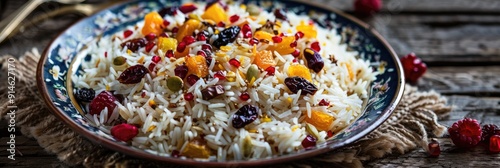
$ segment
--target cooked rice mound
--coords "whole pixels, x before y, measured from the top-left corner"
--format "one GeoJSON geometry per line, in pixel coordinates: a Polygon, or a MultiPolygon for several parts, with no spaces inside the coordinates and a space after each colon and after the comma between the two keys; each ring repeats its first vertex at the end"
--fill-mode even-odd
{"type": "Polygon", "coordinates": [[[356,51],[347,51],[347,44],[340,44],[341,37],[335,28],[324,28],[311,21],[310,16],[296,14],[292,11],[277,10],[265,11],[254,5],[228,4],[217,3],[207,6],[203,4],[185,4],[179,8],[165,9],[147,14],[144,20],[119,32],[96,40],[79,54],[91,55],[90,61],[83,61],[80,74],[72,77],[74,88],[92,88],[96,95],[104,91],[112,92],[115,96],[124,98],[115,100],[116,108],[112,109],[104,108],[98,115],[88,113],[90,103],[84,103],[87,118],[104,132],[112,134],[111,127],[121,123],[127,123],[138,128],[138,134],[127,142],[133,146],[158,155],[223,161],[257,159],[292,153],[321,143],[353,122],[362,112],[363,101],[367,96],[368,87],[376,75],[368,61],[360,59],[356,51]],[[120,77],[129,67],[141,65],[149,69],[139,81],[126,83],[120,77]],[[293,88],[286,83],[293,78],[300,82],[292,85],[310,84],[316,90],[310,91],[311,87],[293,88]],[[235,40],[228,37],[229,28],[237,32],[235,40]],[[316,62],[309,62],[312,56],[316,62]],[[239,116],[243,119],[234,122],[239,116]],[[178,66],[187,67],[187,71],[178,66]]]}

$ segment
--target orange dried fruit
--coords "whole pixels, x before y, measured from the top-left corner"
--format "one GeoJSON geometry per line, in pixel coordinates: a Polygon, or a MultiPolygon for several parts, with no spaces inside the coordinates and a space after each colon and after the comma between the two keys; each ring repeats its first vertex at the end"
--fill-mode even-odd
{"type": "Polygon", "coordinates": [[[158,40],[158,49],[163,51],[164,52],[168,52],[166,51],[171,50],[175,51],[177,46],[177,40],[173,38],[161,37],[159,37],[158,40]]]}
{"type": "Polygon", "coordinates": [[[303,78],[309,81],[312,81],[312,77],[310,72],[308,68],[305,66],[301,64],[299,64],[295,63],[297,64],[292,64],[288,67],[287,71],[287,75],[290,77],[293,77],[298,76],[303,78]]]}
{"type": "Polygon", "coordinates": [[[179,58],[184,57],[188,55],[190,51],[190,48],[187,48],[182,52],[175,51],[174,56],[175,58],[179,58]]]}
{"type": "Polygon", "coordinates": [[[192,35],[193,33],[196,29],[200,29],[202,27],[202,23],[198,20],[194,19],[190,19],[187,21],[179,28],[176,39],[177,39],[177,41],[181,42],[185,36],[192,35]]]}
{"type": "Polygon", "coordinates": [[[259,51],[254,54],[254,62],[252,62],[258,66],[258,67],[262,69],[266,69],[271,66],[276,66],[276,63],[273,56],[272,52],[268,50],[261,50],[263,51],[259,51]]]}
{"type": "Polygon", "coordinates": [[[262,39],[269,41],[273,41],[272,38],[274,35],[268,32],[262,31],[256,31],[254,35],[254,38],[256,38],[260,40],[264,40],[262,39]]]}
{"type": "Polygon", "coordinates": [[[164,21],[162,17],[159,13],[155,12],[150,12],[145,16],[145,20],[144,25],[141,31],[141,32],[143,35],[147,35],[151,33],[158,35],[162,33],[163,33],[163,21],[164,21]]]}
{"type": "Polygon", "coordinates": [[[316,38],[317,36],[317,32],[315,27],[313,26],[315,25],[309,25],[305,24],[302,20],[301,23],[296,27],[297,31],[299,31],[303,33],[304,33],[304,37],[307,38],[316,38]]]}
{"type": "Polygon", "coordinates": [[[290,54],[295,51],[295,48],[290,45],[295,41],[295,37],[293,36],[285,36],[283,37],[281,42],[274,45],[268,48],[269,50],[273,50],[278,52],[279,54],[283,55],[290,54]]]}
{"type": "Polygon", "coordinates": [[[228,17],[225,10],[224,9],[220,4],[216,3],[206,9],[206,10],[201,16],[203,19],[215,21],[213,22],[217,23],[221,22],[225,23],[228,22],[228,17]]]}
{"type": "Polygon", "coordinates": [[[190,56],[185,58],[186,64],[186,65],[188,68],[188,74],[194,74],[199,77],[204,77],[208,75],[209,74],[208,70],[208,66],[207,66],[205,57],[204,57],[200,55],[195,55],[197,56],[190,56]]]}
{"type": "Polygon", "coordinates": [[[308,123],[316,127],[318,130],[323,131],[327,131],[330,129],[330,125],[332,124],[335,119],[336,118],[332,116],[321,111],[312,110],[311,113],[311,117],[305,117],[304,120],[308,123]]]}

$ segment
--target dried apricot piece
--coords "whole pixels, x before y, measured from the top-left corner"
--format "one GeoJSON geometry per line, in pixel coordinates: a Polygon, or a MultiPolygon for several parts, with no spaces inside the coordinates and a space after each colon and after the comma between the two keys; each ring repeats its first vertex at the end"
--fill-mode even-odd
{"type": "Polygon", "coordinates": [[[290,54],[295,51],[295,48],[290,45],[295,41],[295,37],[293,36],[284,36],[286,37],[282,37],[282,41],[281,42],[274,45],[269,48],[271,50],[277,51],[279,54],[283,55],[290,54]]]}
{"type": "Polygon", "coordinates": [[[263,51],[259,51],[254,54],[254,64],[256,64],[259,68],[264,69],[266,69],[271,66],[276,66],[276,63],[273,57],[273,55],[271,51],[267,50],[261,50],[263,51]]]}
{"type": "Polygon", "coordinates": [[[144,25],[141,32],[143,35],[147,35],[151,33],[158,35],[162,33],[163,33],[163,21],[164,21],[160,14],[159,14],[156,12],[150,12],[145,16],[145,20],[144,25]]]}
{"type": "Polygon", "coordinates": [[[200,55],[195,55],[197,56],[192,56],[186,57],[186,65],[188,68],[188,74],[194,74],[199,77],[204,77],[208,75],[209,74],[207,65],[205,57],[204,57],[200,55]]]}
{"type": "Polygon", "coordinates": [[[311,117],[307,117],[307,115],[304,120],[308,123],[314,126],[319,130],[321,131],[325,131],[329,130],[330,126],[335,119],[336,118],[332,116],[321,111],[312,110],[311,113],[311,117]]]}
{"type": "Polygon", "coordinates": [[[167,52],[169,50],[175,50],[177,45],[177,40],[173,38],[161,37],[159,37],[158,40],[158,49],[164,51],[162,52],[167,52]]]}
{"type": "Polygon", "coordinates": [[[176,36],[177,41],[181,42],[185,36],[190,35],[192,35],[195,30],[201,28],[202,24],[199,20],[194,19],[190,19],[184,23],[179,29],[177,33],[177,38],[176,36]]]}
{"type": "Polygon", "coordinates": [[[315,25],[309,25],[305,24],[302,20],[301,23],[296,27],[297,31],[299,31],[303,33],[304,33],[304,37],[307,38],[316,38],[317,36],[317,32],[315,27],[313,26],[315,25]]]}
{"type": "Polygon", "coordinates": [[[206,9],[206,11],[200,16],[204,19],[211,20],[215,22],[216,23],[222,22],[224,23],[228,22],[228,17],[225,10],[224,9],[220,4],[216,3],[206,9]]]}
{"type": "Polygon", "coordinates": [[[274,35],[268,32],[262,31],[256,31],[254,37],[255,38],[259,39],[260,40],[264,40],[262,39],[269,41],[273,41],[272,38],[274,35]]]}
{"type": "Polygon", "coordinates": [[[303,78],[309,81],[312,81],[312,77],[310,72],[308,68],[305,66],[301,64],[297,64],[291,64],[288,68],[287,73],[289,77],[293,77],[298,76],[303,78]]]}

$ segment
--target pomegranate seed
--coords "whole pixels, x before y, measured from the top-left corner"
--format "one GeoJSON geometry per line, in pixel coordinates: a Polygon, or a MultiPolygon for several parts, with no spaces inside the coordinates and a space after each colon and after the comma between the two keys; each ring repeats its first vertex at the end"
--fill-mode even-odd
{"type": "Polygon", "coordinates": [[[208,50],[212,51],[212,49],[211,45],[207,44],[203,44],[202,46],[202,50],[208,50]]]}
{"type": "Polygon", "coordinates": [[[242,30],[244,39],[245,38],[251,38],[252,36],[252,34],[250,26],[248,24],[244,24],[246,25],[243,25],[242,30]]]}
{"type": "Polygon", "coordinates": [[[186,76],[188,72],[188,67],[185,65],[181,65],[177,66],[174,70],[174,74],[182,79],[184,79],[186,76]]]}
{"type": "Polygon", "coordinates": [[[319,42],[315,41],[317,42],[313,42],[311,45],[311,49],[316,50],[314,51],[318,52],[322,49],[321,48],[319,44],[319,42]]]}
{"type": "Polygon", "coordinates": [[[294,42],[290,43],[290,47],[294,48],[295,47],[297,46],[297,41],[292,41],[294,42]]]}
{"type": "Polygon", "coordinates": [[[142,91],[141,96],[143,99],[146,95],[146,91],[142,91]]]}
{"type": "Polygon", "coordinates": [[[163,21],[163,26],[166,27],[168,27],[170,24],[170,22],[166,20],[163,21]]]}
{"type": "Polygon", "coordinates": [[[232,15],[229,19],[231,23],[233,23],[239,20],[241,18],[237,15],[232,15]]]}
{"type": "Polygon", "coordinates": [[[304,37],[304,33],[300,31],[298,31],[295,35],[295,39],[297,40],[303,37],[304,37]]]}
{"type": "Polygon", "coordinates": [[[244,92],[239,96],[240,100],[245,101],[249,100],[250,99],[250,95],[246,92],[244,92]]]}
{"type": "Polygon", "coordinates": [[[197,35],[196,40],[199,41],[206,41],[207,38],[203,32],[199,32],[197,35]]]}
{"type": "Polygon", "coordinates": [[[159,63],[161,61],[161,57],[160,57],[156,55],[152,57],[152,61],[155,63],[159,63]]]}
{"type": "Polygon", "coordinates": [[[252,45],[257,45],[259,42],[259,40],[255,38],[253,38],[248,42],[252,45]]]}
{"type": "Polygon", "coordinates": [[[292,51],[292,56],[296,58],[300,56],[300,50],[299,49],[295,49],[293,53],[292,51]]]}
{"type": "Polygon", "coordinates": [[[108,53],[107,52],[108,51],[104,52],[104,55],[107,59],[108,53]]]}
{"type": "Polygon", "coordinates": [[[184,50],[185,50],[187,46],[186,42],[183,41],[179,43],[177,47],[177,50],[176,51],[180,53],[184,52],[184,50]]]}
{"type": "Polygon", "coordinates": [[[297,63],[298,61],[298,59],[296,58],[292,60],[293,63],[297,63]]]}
{"type": "Polygon", "coordinates": [[[188,78],[186,79],[188,83],[188,84],[192,86],[193,85],[200,79],[198,76],[192,74],[186,77],[188,78]]]}
{"type": "Polygon", "coordinates": [[[500,135],[494,135],[490,137],[489,150],[492,153],[500,153],[500,135]]]}
{"type": "Polygon", "coordinates": [[[147,43],[145,47],[146,52],[150,52],[155,45],[155,43],[151,41],[147,43]]]}
{"type": "Polygon", "coordinates": [[[133,125],[124,123],[123,124],[119,124],[112,127],[110,131],[112,136],[116,139],[119,140],[124,141],[128,141],[137,136],[138,132],[139,132],[137,127],[133,125]]]}
{"type": "Polygon", "coordinates": [[[125,30],[123,34],[124,34],[124,38],[127,38],[133,34],[133,31],[129,30],[125,30]]]}
{"type": "Polygon", "coordinates": [[[267,73],[267,75],[272,76],[275,74],[275,67],[271,66],[265,69],[265,70],[267,73]]]}
{"type": "Polygon", "coordinates": [[[152,41],[156,38],[156,34],[152,33],[150,33],[144,37],[147,39],[145,40],[152,41]]]}
{"type": "Polygon", "coordinates": [[[178,27],[174,27],[172,30],[172,33],[177,33],[179,29],[178,27]]]}
{"type": "Polygon", "coordinates": [[[197,52],[197,55],[200,55],[204,57],[207,57],[207,54],[202,50],[201,50],[197,52]]]}
{"type": "Polygon", "coordinates": [[[174,57],[174,53],[173,50],[168,50],[165,55],[165,57],[170,58],[174,57]]]}
{"type": "Polygon", "coordinates": [[[184,5],[180,7],[179,8],[180,11],[185,14],[188,13],[195,11],[197,8],[194,4],[186,4],[188,5],[184,5]]]}
{"type": "Polygon", "coordinates": [[[192,36],[185,36],[182,41],[186,43],[186,45],[189,45],[195,42],[197,40],[192,36]]]}
{"type": "Polygon", "coordinates": [[[156,63],[152,62],[151,62],[148,67],[148,70],[151,72],[153,72],[155,67],[156,67],[156,63]]]}
{"type": "Polygon", "coordinates": [[[225,80],[226,78],[223,71],[217,71],[214,75],[214,77],[219,79],[219,81],[225,80]]]}
{"type": "Polygon", "coordinates": [[[225,23],[221,22],[220,22],[216,25],[219,27],[225,27],[226,26],[225,23]]]}
{"type": "Polygon", "coordinates": [[[184,94],[184,99],[187,101],[192,101],[194,99],[194,95],[190,92],[184,94]]]}
{"type": "Polygon", "coordinates": [[[319,103],[318,105],[321,106],[329,106],[329,102],[324,99],[322,99],[319,103]]]}
{"type": "Polygon", "coordinates": [[[314,136],[309,135],[308,134],[304,140],[303,140],[301,144],[302,144],[303,148],[308,149],[306,148],[314,147],[316,144],[316,140],[317,142],[316,138],[312,137],[314,136]]]}
{"type": "Polygon", "coordinates": [[[281,39],[283,38],[279,36],[275,36],[273,37],[272,38],[273,42],[276,43],[281,43],[283,39],[281,39]]]}
{"type": "Polygon", "coordinates": [[[164,37],[168,38],[170,36],[166,33],[164,32],[160,34],[160,37],[164,37]]]}
{"type": "Polygon", "coordinates": [[[273,12],[276,17],[277,18],[283,20],[287,20],[286,11],[282,9],[275,9],[274,12],[273,12]]]}
{"type": "Polygon", "coordinates": [[[233,58],[229,60],[229,64],[230,64],[235,67],[237,68],[240,67],[240,62],[234,58],[233,58]]]}
{"type": "Polygon", "coordinates": [[[177,158],[181,156],[179,151],[177,150],[173,150],[171,156],[175,158],[177,158]]]}
{"type": "Polygon", "coordinates": [[[334,134],[333,131],[329,130],[328,132],[327,130],[327,138],[333,137],[334,134]]]}
{"type": "Polygon", "coordinates": [[[430,157],[437,157],[439,156],[441,152],[439,144],[439,142],[434,139],[432,139],[430,143],[428,145],[429,150],[428,153],[430,157]]]}

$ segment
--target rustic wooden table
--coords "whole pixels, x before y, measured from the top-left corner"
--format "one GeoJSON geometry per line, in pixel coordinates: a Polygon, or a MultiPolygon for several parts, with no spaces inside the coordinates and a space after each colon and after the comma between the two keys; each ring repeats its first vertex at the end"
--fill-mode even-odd
{"type": "MultiPolygon", "coordinates": [[[[430,68],[418,85],[421,90],[434,90],[447,96],[449,105],[455,106],[450,116],[440,122],[447,126],[466,116],[478,119],[482,124],[489,123],[500,124],[500,0],[477,0],[473,1],[465,0],[384,0],[383,11],[367,22],[375,27],[390,43],[400,56],[413,51],[424,60],[430,68]]],[[[442,151],[440,158],[428,158],[422,149],[415,150],[404,155],[394,156],[366,163],[366,167],[500,167],[500,154],[492,155],[482,145],[467,151],[456,149],[447,137],[437,139],[441,143],[442,151]]],[[[61,31],[83,15],[69,14],[40,23],[0,45],[0,54],[20,55],[30,48],[35,47],[41,50],[61,31]]],[[[16,161],[8,160],[6,150],[0,150],[0,167],[38,167],[42,165],[54,167],[68,167],[60,162],[55,155],[46,153],[37,143],[35,139],[27,138],[19,133],[16,137],[16,146],[23,156],[17,157],[16,161]]],[[[332,1],[326,0],[314,0],[331,5],[348,12],[352,11],[353,0],[332,1]]],[[[21,6],[25,1],[18,0],[7,0],[5,9],[0,9],[1,18],[21,6]]],[[[7,125],[3,121],[0,125],[0,149],[6,148],[7,134],[7,125]]],[[[40,15],[46,12],[61,7],[56,3],[48,3],[40,7],[31,15],[40,15]]]]}

